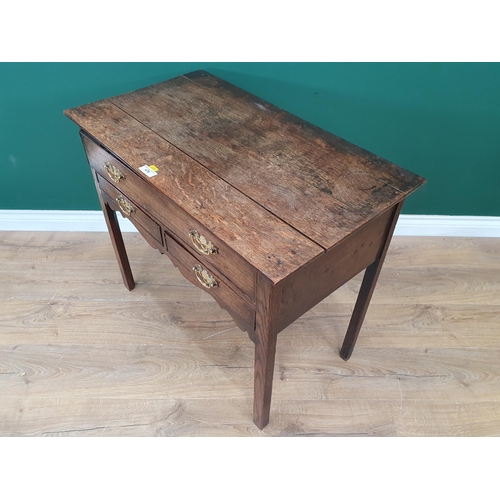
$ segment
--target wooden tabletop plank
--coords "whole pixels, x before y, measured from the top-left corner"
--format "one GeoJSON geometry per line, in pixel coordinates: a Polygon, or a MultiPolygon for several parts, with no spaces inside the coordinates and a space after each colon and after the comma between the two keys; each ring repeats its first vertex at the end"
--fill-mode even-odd
{"type": "Polygon", "coordinates": [[[142,177],[211,231],[252,265],[277,282],[323,252],[322,248],[270,213],[195,161],[189,158],[152,131],[108,101],[106,100],[65,111],[66,115],[94,137],[112,150],[142,177]],[[157,177],[149,178],[138,169],[145,164],[155,164],[159,169],[157,177]]]}
{"type": "Polygon", "coordinates": [[[422,183],[423,179],[309,124],[205,72],[197,72],[110,99],[114,103],[276,215],[325,248],[329,248],[357,227],[394,204],[422,183]]]}
{"type": "Polygon", "coordinates": [[[345,158],[347,151],[340,147],[329,144],[324,140],[330,134],[271,104],[207,73],[197,72],[183,76],[191,83],[182,85],[182,91],[192,93],[212,107],[217,106],[238,126],[230,126],[225,131],[239,147],[256,142],[256,151],[269,162],[277,166],[288,170],[306,182],[315,186],[321,191],[337,199],[352,209],[372,211],[385,202],[394,203],[394,199],[404,191],[402,184],[397,177],[389,175],[380,167],[370,169],[362,162],[357,159],[359,153],[354,151],[353,157],[345,158]]]}
{"type": "Polygon", "coordinates": [[[160,85],[110,99],[110,101],[145,125],[266,209],[323,247],[327,249],[349,234],[366,220],[361,212],[349,210],[341,202],[300,179],[288,170],[278,167],[259,155],[257,147],[235,148],[219,119],[212,114],[217,112],[210,107],[204,108],[203,103],[188,93],[179,92],[178,98],[171,99],[160,85]],[[182,95],[189,97],[184,103],[182,95]]]}
{"type": "MultiPolygon", "coordinates": [[[[392,185],[396,189],[407,194],[425,182],[423,178],[384,159],[275,106],[235,86],[204,71],[196,71],[182,76],[205,88],[210,88],[210,98],[213,102],[214,94],[226,100],[231,96],[231,105],[241,113],[245,107],[247,113],[264,107],[269,113],[264,113],[264,116],[269,116],[270,129],[264,131],[270,147],[277,146],[274,142],[275,137],[285,141],[285,145],[291,148],[285,161],[299,174],[299,167],[321,172],[323,182],[333,184],[332,190],[335,195],[341,196],[352,190],[356,191],[369,177],[379,188],[385,184],[392,185]],[[301,162],[297,166],[294,162],[301,162]]],[[[262,112],[258,117],[259,121],[264,119],[262,112]]]]}

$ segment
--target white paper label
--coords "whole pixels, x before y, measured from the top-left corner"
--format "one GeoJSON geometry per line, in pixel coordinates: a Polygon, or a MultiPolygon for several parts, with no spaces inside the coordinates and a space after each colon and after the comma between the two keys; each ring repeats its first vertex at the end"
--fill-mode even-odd
{"type": "Polygon", "coordinates": [[[157,175],[157,173],[148,166],[146,165],[138,168],[149,177],[153,177],[157,175]]]}

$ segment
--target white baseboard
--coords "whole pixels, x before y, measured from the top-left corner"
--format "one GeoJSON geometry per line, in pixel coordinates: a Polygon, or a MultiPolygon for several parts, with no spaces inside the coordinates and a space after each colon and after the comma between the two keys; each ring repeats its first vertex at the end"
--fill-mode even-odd
{"type": "MultiPolygon", "coordinates": [[[[0,230],[21,231],[69,231],[92,232],[106,232],[107,228],[102,211],[38,210],[0,210],[0,230]]],[[[136,228],[128,220],[123,218],[117,211],[120,227],[123,232],[137,232],[136,228]]]]}
{"type": "Polygon", "coordinates": [[[399,218],[394,234],[398,236],[431,236],[454,237],[500,237],[500,217],[474,216],[452,216],[430,215],[408,215],[402,214],[399,218]]]}
{"type": "MultiPolygon", "coordinates": [[[[101,211],[17,210],[0,210],[0,230],[23,231],[72,231],[91,232],[108,231],[101,211]]],[[[394,235],[419,236],[478,237],[500,237],[500,217],[466,216],[412,215],[404,215],[400,216],[394,235]]],[[[124,232],[136,232],[135,228],[130,222],[119,215],[120,226],[124,232]]]]}

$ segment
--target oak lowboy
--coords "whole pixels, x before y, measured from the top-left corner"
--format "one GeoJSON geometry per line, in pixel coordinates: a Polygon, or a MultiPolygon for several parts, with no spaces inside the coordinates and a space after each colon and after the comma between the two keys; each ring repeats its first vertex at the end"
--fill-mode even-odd
{"type": "Polygon", "coordinates": [[[198,71],[139,90],[65,111],[66,115],[80,126],[80,133],[125,285],[132,291],[134,282],[116,216],[118,210],[133,223],[150,245],[167,255],[189,281],[213,296],[255,344],[254,395],[254,423],[262,429],[269,420],[276,341],[279,332],[362,270],[366,271],[340,355],[346,361],[352,352],[391,239],[404,199],[424,182],[422,178],[308,123],[206,72],[198,71]]]}

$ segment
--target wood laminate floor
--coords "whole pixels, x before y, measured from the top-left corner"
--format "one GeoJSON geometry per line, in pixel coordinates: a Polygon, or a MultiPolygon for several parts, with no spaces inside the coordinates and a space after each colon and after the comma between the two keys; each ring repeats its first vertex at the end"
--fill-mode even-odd
{"type": "Polygon", "coordinates": [[[500,239],[488,239],[394,237],[352,359],[345,363],[338,355],[360,283],[359,275],[279,334],[270,424],[262,432],[252,424],[253,370],[253,345],[211,297],[186,281],[165,256],[150,248],[137,233],[124,234],[137,286],[131,293],[123,286],[107,233],[0,232],[0,436],[383,436],[500,436],[500,239]]]}

